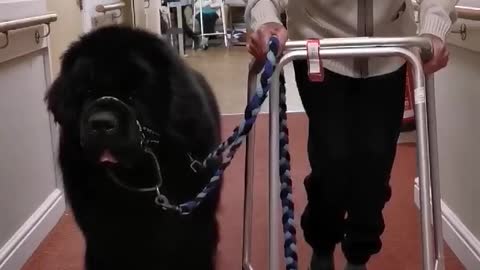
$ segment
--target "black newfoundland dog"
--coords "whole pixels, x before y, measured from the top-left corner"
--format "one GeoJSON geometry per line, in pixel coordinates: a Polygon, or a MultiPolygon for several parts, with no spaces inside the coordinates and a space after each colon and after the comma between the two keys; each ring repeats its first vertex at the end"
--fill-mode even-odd
{"type": "Polygon", "coordinates": [[[70,46],[63,56],[60,74],[53,83],[46,96],[47,107],[60,127],[59,158],[67,198],[86,243],[85,266],[87,270],[210,270],[215,269],[215,257],[218,240],[218,227],[216,217],[220,188],[211,193],[196,210],[189,215],[183,215],[166,209],[156,204],[157,192],[167,197],[172,204],[179,204],[193,199],[202,189],[212,176],[213,167],[190,166],[194,160],[202,161],[220,142],[220,116],[215,98],[206,80],[197,72],[188,67],[168,43],[155,35],[143,30],[118,26],[112,26],[99,29],[84,35],[70,46]]]}

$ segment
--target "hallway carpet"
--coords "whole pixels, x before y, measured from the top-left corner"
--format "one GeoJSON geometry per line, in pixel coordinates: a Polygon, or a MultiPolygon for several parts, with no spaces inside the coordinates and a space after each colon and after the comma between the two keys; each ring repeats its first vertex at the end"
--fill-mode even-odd
{"type": "MultiPolygon", "coordinates": [[[[385,210],[386,220],[386,231],[383,238],[384,248],[382,252],[371,260],[369,270],[421,270],[421,247],[419,225],[419,213],[413,201],[413,191],[415,172],[415,145],[400,145],[391,180],[394,195],[385,210]]],[[[235,159],[226,173],[221,209],[219,213],[221,228],[221,239],[218,266],[218,270],[241,270],[241,246],[243,203],[244,146],[237,154],[235,159]]],[[[67,211],[59,223],[45,240],[26,264],[22,270],[82,270],[83,241],[75,225],[71,214],[67,211]]],[[[268,168],[267,163],[268,151],[268,119],[267,115],[261,115],[257,121],[256,151],[254,219],[254,248],[252,253],[254,269],[267,270],[267,218],[268,196],[267,192],[268,178],[268,168]]],[[[299,270],[306,270],[310,254],[310,248],[304,243],[299,223],[299,218],[305,204],[305,194],[302,182],[309,169],[306,154],[306,120],[304,114],[289,114],[289,125],[291,137],[292,175],[295,184],[294,191],[300,260],[299,270]]],[[[461,270],[465,269],[450,250],[446,247],[446,270],[461,270]]],[[[239,116],[224,116],[224,133],[227,137],[239,121],[239,116]]],[[[338,270],[343,268],[343,257],[337,248],[337,259],[338,270]]]]}

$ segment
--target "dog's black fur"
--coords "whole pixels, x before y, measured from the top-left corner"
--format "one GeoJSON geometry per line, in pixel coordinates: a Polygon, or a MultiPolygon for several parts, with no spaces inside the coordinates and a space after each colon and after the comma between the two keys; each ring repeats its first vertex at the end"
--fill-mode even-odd
{"type": "Polygon", "coordinates": [[[93,100],[106,95],[116,97],[126,103],[141,123],[161,134],[160,141],[153,149],[162,169],[163,180],[162,191],[175,204],[193,199],[209,180],[212,171],[207,169],[196,173],[190,168],[188,153],[201,160],[220,143],[220,117],[217,103],[208,83],[199,73],[189,68],[171,47],[165,41],[146,31],[120,26],[112,26],[96,30],[85,35],[71,45],[63,56],[60,74],[53,83],[46,96],[47,107],[60,127],[59,158],[66,194],[77,223],[83,234],[86,242],[85,267],[89,270],[190,270],[194,269],[209,270],[215,269],[215,256],[219,236],[216,215],[221,187],[214,191],[191,215],[183,216],[176,213],[163,210],[154,203],[155,192],[142,193],[130,191],[119,186],[106,173],[107,167],[117,172],[118,179],[132,186],[149,186],[156,183],[157,177],[151,158],[132,142],[137,142],[134,123],[121,118],[117,124],[127,133],[103,140],[92,136],[87,144],[81,144],[81,135],[85,128],[81,124],[82,113],[93,100]],[[108,148],[119,161],[115,166],[99,162],[100,147],[108,148]],[[97,148],[88,148],[95,143],[97,148]]]}

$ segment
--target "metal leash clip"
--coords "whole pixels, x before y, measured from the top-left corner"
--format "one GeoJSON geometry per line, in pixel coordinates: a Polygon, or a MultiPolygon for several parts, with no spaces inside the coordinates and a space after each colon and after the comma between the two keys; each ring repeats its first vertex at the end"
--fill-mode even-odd
{"type": "Polygon", "coordinates": [[[162,207],[163,210],[171,210],[178,211],[179,207],[171,204],[166,196],[160,193],[159,186],[158,187],[157,185],[156,190],[157,195],[155,199],[155,203],[159,206],[162,207]]]}
{"type": "Polygon", "coordinates": [[[188,158],[189,158],[191,163],[190,164],[190,168],[196,173],[202,169],[204,168],[203,164],[199,161],[193,158],[194,157],[190,154],[192,153],[187,153],[188,158]]]}

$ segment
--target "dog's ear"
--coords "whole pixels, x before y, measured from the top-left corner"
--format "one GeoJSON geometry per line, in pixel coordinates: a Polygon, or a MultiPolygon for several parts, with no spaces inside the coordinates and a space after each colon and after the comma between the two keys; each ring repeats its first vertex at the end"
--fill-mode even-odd
{"type": "Polygon", "coordinates": [[[55,122],[63,126],[66,122],[69,117],[69,110],[68,106],[69,98],[67,81],[64,75],[60,74],[54,81],[48,90],[45,96],[45,101],[47,105],[47,110],[52,113],[55,122]]]}
{"type": "Polygon", "coordinates": [[[61,69],[59,74],[53,82],[45,95],[45,101],[47,105],[47,110],[51,112],[54,117],[54,121],[62,126],[68,125],[74,121],[75,113],[78,108],[80,100],[79,94],[71,82],[75,79],[74,74],[81,74],[79,68],[86,64],[86,60],[78,56],[77,49],[77,43],[73,43],[65,53],[61,57],[61,69]]]}

